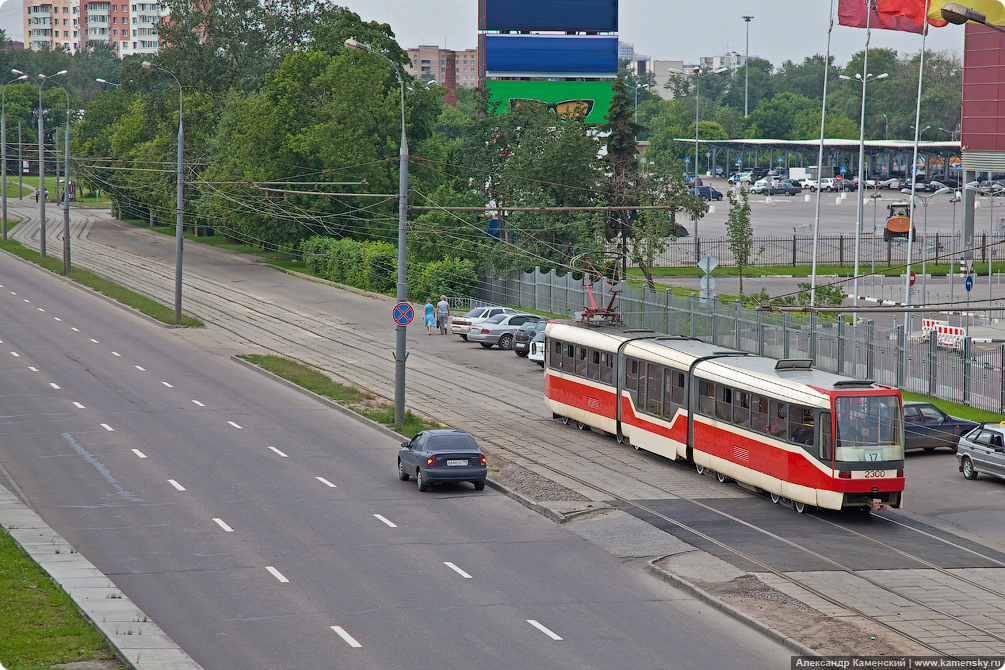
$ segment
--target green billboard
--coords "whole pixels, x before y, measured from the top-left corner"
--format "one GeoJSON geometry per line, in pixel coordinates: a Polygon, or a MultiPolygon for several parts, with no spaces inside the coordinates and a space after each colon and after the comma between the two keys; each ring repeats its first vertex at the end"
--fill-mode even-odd
{"type": "Polygon", "coordinates": [[[564,118],[583,118],[587,123],[602,124],[607,122],[606,118],[613,95],[612,85],[614,80],[593,81],[504,80],[489,80],[485,83],[488,93],[488,101],[501,103],[498,109],[499,113],[504,113],[514,107],[524,104],[543,105],[558,116],[564,118]]]}

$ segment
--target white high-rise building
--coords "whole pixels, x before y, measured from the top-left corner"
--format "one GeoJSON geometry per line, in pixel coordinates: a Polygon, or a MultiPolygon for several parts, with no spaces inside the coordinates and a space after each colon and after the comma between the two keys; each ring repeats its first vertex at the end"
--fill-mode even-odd
{"type": "Polygon", "coordinates": [[[158,28],[160,21],[168,16],[168,10],[156,2],[128,2],[124,0],[23,0],[24,34],[25,49],[63,49],[73,53],[84,48],[90,42],[109,43],[120,57],[138,54],[157,54],[159,47],[158,28]]]}

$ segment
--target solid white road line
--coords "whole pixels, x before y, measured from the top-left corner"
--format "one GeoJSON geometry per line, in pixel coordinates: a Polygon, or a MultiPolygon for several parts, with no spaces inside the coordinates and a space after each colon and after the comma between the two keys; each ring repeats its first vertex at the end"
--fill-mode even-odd
{"type": "Polygon", "coordinates": [[[562,640],[562,638],[535,620],[525,620],[530,624],[542,632],[550,637],[554,640],[558,641],[562,640]]]}
{"type": "Polygon", "coordinates": [[[60,387],[55,383],[50,382],[50,385],[53,389],[60,390],[60,387]]]}
{"type": "Polygon", "coordinates": [[[144,371],[146,370],[142,367],[138,365],[133,366],[138,370],[140,371],[144,371]]]}
{"type": "Polygon", "coordinates": [[[444,562],[444,564],[456,572],[463,577],[467,579],[472,579],[472,576],[451,562],[444,562]]]}
{"type": "Polygon", "coordinates": [[[131,451],[137,456],[142,459],[146,459],[147,457],[144,453],[137,449],[132,449],[131,451]]]}
{"type": "Polygon", "coordinates": [[[73,404],[79,409],[83,409],[86,407],[85,406],[78,402],[74,401],[73,404]]]}
{"type": "Polygon", "coordinates": [[[237,429],[243,429],[243,427],[233,421],[228,421],[227,423],[237,429]]]}
{"type": "Polygon", "coordinates": [[[175,488],[179,491],[184,491],[187,489],[180,484],[176,481],[172,479],[169,479],[168,482],[175,488]]]}
{"type": "Polygon", "coordinates": [[[281,457],[286,458],[288,458],[288,455],[283,452],[275,447],[273,446],[269,446],[268,448],[275,453],[281,457]]]}
{"type": "Polygon", "coordinates": [[[165,381],[160,382],[165,386],[169,388],[173,388],[173,385],[165,381]]]}
{"type": "Polygon", "coordinates": [[[327,486],[331,488],[336,488],[336,485],[331,482],[323,477],[317,476],[316,479],[327,486]]]}
{"type": "Polygon", "coordinates": [[[392,528],[396,528],[398,526],[383,516],[379,514],[373,514],[376,518],[392,528]]]}
{"type": "Polygon", "coordinates": [[[340,626],[331,626],[330,628],[346,642],[350,646],[354,648],[360,648],[363,646],[350,635],[340,626]]]}
{"type": "Polygon", "coordinates": [[[199,401],[193,399],[192,402],[198,406],[203,407],[205,407],[205,405],[199,401]]]}
{"type": "Polygon", "coordinates": [[[100,425],[108,431],[110,432],[114,432],[114,429],[107,424],[104,423],[100,424],[100,425]]]}
{"type": "Polygon", "coordinates": [[[289,579],[287,578],[274,567],[272,566],[266,566],[266,570],[270,572],[276,579],[282,583],[288,583],[289,579]]]}
{"type": "Polygon", "coordinates": [[[224,531],[229,532],[234,532],[234,530],[220,518],[213,518],[213,521],[217,523],[224,531]]]}

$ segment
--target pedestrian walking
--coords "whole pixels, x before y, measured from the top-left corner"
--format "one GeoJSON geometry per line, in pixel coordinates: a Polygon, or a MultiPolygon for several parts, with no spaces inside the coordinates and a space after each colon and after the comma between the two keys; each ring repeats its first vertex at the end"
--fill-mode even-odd
{"type": "Polygon", "coordinates": [[[441,295],[439,301],[436,306],[436,311],[437,323],[440,334],[446,334],[449,320],[450,307],[445,295],[441,295]]]}
{"type": "Polygon", "coordinates": [[[430,297],[425,304],[425,311],[424,320],[427,331],[427,335],[431,335],[431,329],[436,323],[434,313],[434,307],[430,297]]]}

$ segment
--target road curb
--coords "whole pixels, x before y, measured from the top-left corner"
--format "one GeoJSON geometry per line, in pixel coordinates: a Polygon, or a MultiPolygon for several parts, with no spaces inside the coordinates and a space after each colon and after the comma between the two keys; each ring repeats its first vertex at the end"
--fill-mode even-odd
{"type": "Polygon", "coordinates": [[[654,559],[646,564],[645,571],[670,584],[676,588],[706,603],[730,617],[754,630],[779,643],[783,646],[799,655],[823,658],[823,655],[717,598],[690,582],[655,565],[655,561],[660,559],[654,559]]]}
{"type": "Polygon", "coordinates": [[[133,670],[203,670],[200,666],[137,606],[106,576],[78,552],[19,499],[5,487],[0,484],[0,523],[16,542],[70,597],[77,608],[104,636],[120,661],[133,670]]]}
{"type": "Polygon", "coordinates": [[[565,524],[570,518],[558,512],[515,491],[500,483],[487,478],[486,483],[492,488],[532,510],[559,524],[565,524]]]}

